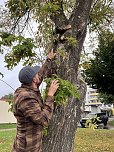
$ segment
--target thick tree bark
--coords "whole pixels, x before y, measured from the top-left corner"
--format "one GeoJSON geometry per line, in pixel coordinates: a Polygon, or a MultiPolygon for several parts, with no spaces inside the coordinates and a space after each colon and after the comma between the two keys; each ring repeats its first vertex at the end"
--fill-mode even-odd
{"type": "Polygon", "coordinates": [[[80,91],[81,97],[79,102],[77,99],[72,98],[68,98],[68,102],[67,102],[66,106],[60,106],[55,108],[54,114],[52,119],[49,125],[48,134],[43,140],[43,144],[42,149],[43,152],[73,152],[75,134],[76,134],[77,125],[80,119],[81,113],[81,106],[85,96],[86,91],[86,87],[85,83],[81,80],[77,78],[78,72],[77,74],[80,57],[80,55],[82,48],[83,44],[86,34],[87,24],[89,16],[90,9],[92,4],[92,0],[77,0],[76,3],[75,8],[69,20],[66,19],[62,11],[62,15],[61,12],[55,15],[56,16],[51,16],[51,18],[54,22],[56,27],[63,28],[65,27],[67,23],[71,25],[71,29],[65,31],[64,36],[67,37],[71,37],[71,36],[75,38],[77,42],[77,45],[75,46],[72,45],[66,41],[62,44],[59,40],[59,44],[58,47],[63,47],[66,51],[67,57],[64,59],[60,57],[58,58],[59,64],[60,62],[58,69],[59,69],[57,73],[63,78],[68,80],[73,83],[72,84],[76,86],[78,85],[80,91]],[[59,18],[58,22],[57,23],[57,18],[59,18]]]}

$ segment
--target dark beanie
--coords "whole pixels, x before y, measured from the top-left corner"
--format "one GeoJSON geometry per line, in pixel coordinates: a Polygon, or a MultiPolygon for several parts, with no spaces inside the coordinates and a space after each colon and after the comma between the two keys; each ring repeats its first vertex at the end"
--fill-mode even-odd
{"type": "Polygon", "coordinates": [[[19,73],[18,77],[20,82],[23,84],[31,84],[34,76],[37,74],[40,69],[40,66],[35,66],[33,67],[29,66],[25,66],[27,67],[22,68],[19,73]]]}

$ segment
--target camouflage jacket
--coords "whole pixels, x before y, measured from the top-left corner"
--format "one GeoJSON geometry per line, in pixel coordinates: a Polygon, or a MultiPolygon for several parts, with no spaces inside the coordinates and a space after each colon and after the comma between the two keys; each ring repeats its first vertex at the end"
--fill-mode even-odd
{"type": "MultiPolygon", "coordinates": [[[[47,126],[52,116],[54,107],[53,97],[49,96],[46,99],[44,103],[41,96],[41,95],[38,89],[34,89],[29,87],[30,86],[23,85],[17,89],[14,94],[14,98],[13,111],[15,118],[16,116],[17,122],[17,131],[16,136],[14,140],[13,148],[12,148],[11,152],[41,152],[41,147],[43,134],[43,130],[44,126],[47,126]]],[[[41,76],[42,74],[42,80],[44,75],[48,68],[48,65],[50,61],[46,61],[44,65],[42,67],[40,71],[41,76]]]]}

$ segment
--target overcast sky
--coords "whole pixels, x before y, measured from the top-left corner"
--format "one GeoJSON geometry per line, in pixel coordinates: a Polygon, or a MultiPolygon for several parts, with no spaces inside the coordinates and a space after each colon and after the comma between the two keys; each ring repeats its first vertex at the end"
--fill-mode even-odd
{"type": "Polygon", "coordinates": [[[13,71],[7,70],[8,69],[3,66],[5,66],[4,59],[2,55],[0,55],[0,61],[1,63],[0,70],[4,75],[3,79],[0,80],[0,96],[1,98],[2,96],[13,92],[19,85],[20,87],[20,82],[18,80],[18,74],[19,70],[23,67],[20,65],[19,65],[12,70],[13,71]],[[2,82],[1,80],[5,81],[6,82],[2,82]],[[7,82],[8,84],[9,85],[6,84],[7,82]],[[14,89],[14,90],[12,89],[13,87],[14,89]]]}

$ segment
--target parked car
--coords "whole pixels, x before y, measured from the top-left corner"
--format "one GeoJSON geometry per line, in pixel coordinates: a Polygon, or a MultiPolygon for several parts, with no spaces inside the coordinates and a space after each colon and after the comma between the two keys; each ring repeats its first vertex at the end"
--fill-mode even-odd
{"type": "Polygon", "coordinates": [[[102,112],[100,113],[89,113],[86,118],[82,118],[80,121],[81,126],[84,128],[89,126],[89,123],[96,124],[97,126],[97,127],[101,124],[103,124],[105,128],[106,125],[107,127],[108,117],[107,115],[106,117],[106,113],[102,112]]]}

